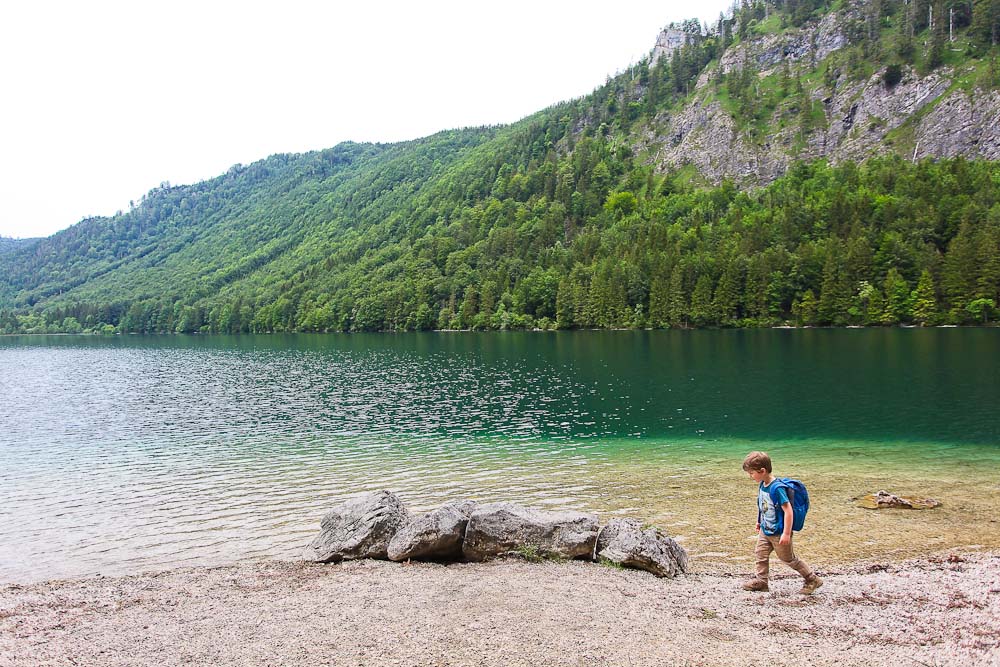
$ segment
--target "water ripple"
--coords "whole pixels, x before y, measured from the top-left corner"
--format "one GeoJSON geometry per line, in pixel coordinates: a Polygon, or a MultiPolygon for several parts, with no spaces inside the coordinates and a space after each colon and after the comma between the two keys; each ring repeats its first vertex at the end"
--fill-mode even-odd
{"type": "MultiPolygon", "coordinates": [[[[357,337],[301,338],[292,343],[265,339],[0,339],[0,581],[121,572],[190,563],[217,563],[254,556],[295,557],[307,543],[324,511],[339,500],[364,490],[388,488],[400,491],[415,512],[458,498],[503,499],[545,506],[652,515],[680,528],[687,522],[676,501],[682,490],[663,492],[665,479],[732,467],[733,452],[711,453],[727,436],[779,431],[796,408],[799,420],[792,429],[803,435],[834,429],[811,404],[810,391],[783,394],[770,357],[751,364],[738,344],[727,358],[714,343],[699,353],[683,338],[634,338],[643,345],[577,347],[584,338],[551,337],[525,346],[527,338],[357,337]],[[772,401],[777,393],[794,406],[780,404],[766,428],[741,402],[758,393],[772,401]],[[496,340],[514,342],[491,352],[488,346],[496,340]]],[[[960,393],[979,364],[954,377],[944,391],[956,396],[956,428],[988,441],[998,435],[990,401],[1000,397],[993,375],[980,382],[976,398],[960,393]]],[[[862,400],[841,402],[842,424],[868,425],[872,386],[855,385],[862,400]]],[[[900,420],[904,429],[927,410],[933,395],[900,420]]],[[[794,374],[781,347],[780,373],[794,374]]],[[[985,356],[997,359],[995,339],[985,356]]],[[[886,392],[884,377],[871,385],[886,392]]],[[[981,465],[996,463],[988,451],[981,465]]]]}

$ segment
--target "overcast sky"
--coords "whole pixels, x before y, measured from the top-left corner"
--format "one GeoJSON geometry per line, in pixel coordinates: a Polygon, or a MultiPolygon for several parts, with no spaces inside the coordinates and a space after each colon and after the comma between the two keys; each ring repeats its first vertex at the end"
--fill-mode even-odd
{"type": "Polygon", "coordinates": [[[512,122],[554,103],[586,94],[649,51],[664,24],[692,17],[712,22],[733,0],[621,1],[612,3],[548,0],[385,2],[228,2],[175,0],[169,3],[91,1],[85,2],[6,2],[0,10],[0,235],[25,238],[52,234],[90,215],[112,215],[160,183],[187,184],[214,177],[237,163],[247,164],[272,154],[323,149],[345,140],[390,142],[420,137],[448,128],[512,122]]]}

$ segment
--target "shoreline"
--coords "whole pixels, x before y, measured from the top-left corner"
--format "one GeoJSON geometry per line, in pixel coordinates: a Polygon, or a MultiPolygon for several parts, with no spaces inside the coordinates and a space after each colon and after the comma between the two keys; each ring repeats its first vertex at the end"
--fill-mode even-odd
{"type": "Polygon", "coordinates": [[[949,553],[895,563],[857,562],[842,567],[818,569],[826,584],[812,597],[797,596],[799,582],[791,571],[773,560],[771,592],[760,594],[741,591],[742,574],[718,567],[671,579],[579,561],[531,563],[513,560],[443,565],[363,560],[323,565],[299,561],[257,560],[222,566],[189,567],[114,577],[99,576],[24,584],[0,584],[0,665],[17,667],[57,665],[607,665],[867,665],[1000,665],[1000,551],[949,553]]]}
{"type": "Polygon", "coordinates": [[[806,325],[778,324],[755,326],[674,327],[660,328],[645,327],[633,328],[542,328],[532,327],[501,329],[424,329],[402,330],[346,331],[275,331],[230,333],[193,331],[189,332],[111,332],[89,331],[84,332],[18,333],[0,333],[0,337],[60,336],[109,338],[116,336],[150,337],[167,336],[199,336],[204,337],[223,336],[227,337],[260,336],[367,334],[388,334],[392,335],[422,333],[519,333],[599,332],[711,331],[760,330],[877,330],[910,329],[924,330],[933,329],[991,329],[1000,328],[1000,322],[992,321],[984,323],[964,324],[911,324],[867,325],[806,325]]]}

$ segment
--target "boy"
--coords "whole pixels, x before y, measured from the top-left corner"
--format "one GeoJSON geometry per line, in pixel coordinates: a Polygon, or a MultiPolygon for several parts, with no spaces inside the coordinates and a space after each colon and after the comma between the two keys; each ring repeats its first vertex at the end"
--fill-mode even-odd
{"type": "Polygon", "coordinates": [[[775,493],[777,504],[772,501],[771,486],[775,481],[769,456],[765,452],[755,451],[747,455],[742,466],[751,478],[758,483],[758,539],[755,546],[756,578],[743,583],[744,590],[764,592],[769,590],[768,584],[769,562],[771,551],[775,551],[780,559],[804,577],[804,584],[799,593],[803,595],[810,595],[824,583],[804,562],[795,557],[792,547],[792,534],[793,512],[786,490],[782,486],[777,487],[775,493]]]}

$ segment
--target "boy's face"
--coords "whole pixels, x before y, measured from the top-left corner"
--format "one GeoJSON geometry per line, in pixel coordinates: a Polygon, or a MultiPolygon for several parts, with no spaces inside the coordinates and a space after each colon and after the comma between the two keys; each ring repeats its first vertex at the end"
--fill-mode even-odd
{"type": "Polygon", "coordinates": [[[751,469],[746,471],[749,476],[756,482],[760,483],[765,479],[768,473],[767,473],[766,469],[762,468],[758,470],[751,469]]]}

